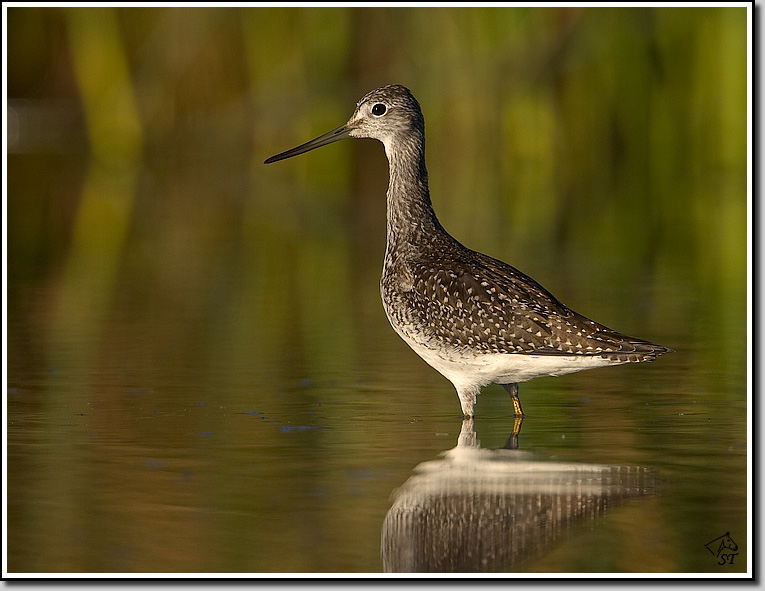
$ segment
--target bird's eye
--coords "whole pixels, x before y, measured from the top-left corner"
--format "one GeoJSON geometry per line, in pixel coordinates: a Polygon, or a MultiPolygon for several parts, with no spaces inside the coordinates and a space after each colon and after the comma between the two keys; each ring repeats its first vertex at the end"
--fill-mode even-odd
{"type": "Polygon", "coordinates": [[[371,111],[373,115],[378,116],[382,116],[386,111],[386,106],[383,104],[378,103],[373,106],[371,111]]]}

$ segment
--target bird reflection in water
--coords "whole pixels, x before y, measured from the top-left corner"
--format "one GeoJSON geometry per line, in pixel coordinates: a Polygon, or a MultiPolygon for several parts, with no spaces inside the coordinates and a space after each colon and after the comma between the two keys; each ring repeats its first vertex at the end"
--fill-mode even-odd
{"type": "Polygon", "coordinates": [[[517,449],[518,432],[515,427],[504,449],[481,449],[472,420],[465,420],[456,447],[443,453],[440,459],[421,463],[414,469],[414,473],[393,495],[393,503],[384,520],[381,547],[384,572],[500,572],[513,569],[527,560],[544,555],[564,533],[576,523],[591,520],[623,501],[654,494],[655,473],[652,469],[641,467],[543,461],[531,453],[517,449]]]}

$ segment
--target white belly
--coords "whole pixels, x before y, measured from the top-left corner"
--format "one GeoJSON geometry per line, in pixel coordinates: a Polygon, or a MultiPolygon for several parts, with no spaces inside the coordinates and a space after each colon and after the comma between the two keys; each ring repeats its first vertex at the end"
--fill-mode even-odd
{"type": "Polygon", "coordinates": [[[557,376],[588,369],[624,363],[597,356],[581,355],[558,355],[504,354],[498,353],[475,355],[466,355],[459,352],[432,348],[413,340],[402,334],[402,337],[417,354],[454,384],[458,391],[479,389],[484,386],[492,383],[507,384],[521,382],[544,376],[557,376]]]}

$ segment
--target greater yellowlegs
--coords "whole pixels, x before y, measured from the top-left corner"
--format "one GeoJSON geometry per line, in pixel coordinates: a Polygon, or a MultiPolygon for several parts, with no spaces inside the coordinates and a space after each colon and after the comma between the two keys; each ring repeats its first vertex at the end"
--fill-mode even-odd
{"type": "Polygon", "coordinates": [[[446,232],[437,219],[430,200],[426,167],[424,119],[418,102],[406,87],[392,84],[369,92],[358,103],[348,123],[297,147],[266,159],[266,164],[292,157],[347,137],[377,139],[383,143],[389,163],[390,180],[387,195],[387,243],[380,286],[384,309],[393,328],[418,355],[455,385],[465,418],[473,417],[476,397],[482,387],[492,383],[501,384],[511,396],[516,418],[524,417],[518,394],[518,383],[542,376],[556,376],[591,368],[653,360],[671,349],[619,333],[570,310],[534,280],[507,264],[465,247],[446,232]]]}

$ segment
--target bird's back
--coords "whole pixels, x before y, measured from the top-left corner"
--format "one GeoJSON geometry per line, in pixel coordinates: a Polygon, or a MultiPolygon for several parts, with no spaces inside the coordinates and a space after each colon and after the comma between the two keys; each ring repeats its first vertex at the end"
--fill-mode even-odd
{"type": "Polygon", "coordinates": [[[648,361],[670,350],[664,347],[614,331],[571,310],[535,281],[510,265],[488,256],[466,248],[443,231],[440,237],[419,248],[414,248],[385,267],[381,284],[385,307],[392,324],[404,336],[452,351],[476,354],[506,354],[568,356],[595,356],[609,359],[616,363],[648,361]]]}

